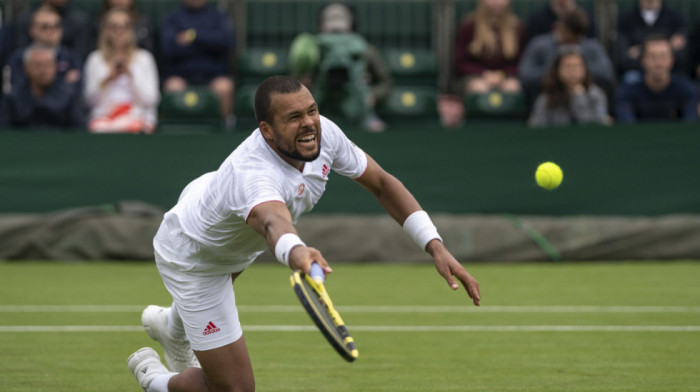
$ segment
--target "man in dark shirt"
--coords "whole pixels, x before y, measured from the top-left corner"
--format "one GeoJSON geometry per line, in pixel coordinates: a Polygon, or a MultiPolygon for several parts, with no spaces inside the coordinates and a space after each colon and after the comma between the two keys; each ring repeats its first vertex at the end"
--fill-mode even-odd
{"type": "Polygon", "coordinates": [[[623,85],[618,92],[616,110],[616,118],[619,123],[634,123],[638,121],[678,121],[693,122],[698,119],[698,95],[694,85],[687,78],[672,73],[674,60],[671,42],[663,36],[649,36],[643,45],[641,61],[644,72],[643,79],[635,83],[623,85]]]}
{"type": "Polygon", "coordinates": [[[641,46],[648,35],[662,35],[669,38],[672,47],[675,60],[675,70],[678,71],[685,58],[687,42],[687,35],[685,23],[682,14],[660,0],[639,0],[638,4],[630,11],[621,15],[618,22],[618,35],[615,44],[615,55],[616,68],[621,75],[625,75],[625,81],[630,83],[640,79],[642,67],[640,62],[641,52],[641,46]]]}
{"type": "MultiPolygon", "coordinates": [[[[61,16],[54,8],[47,6],[41,6],[33,13],[30,28],[30,35],[34,43],[53,48],[56,52],[57,71],[58,77],[62,79],[69,85],[73,86],[79,93],[81,89],[81,61],[71,50],[61,44],[62,33],[61,16]]],[[[20,83],[26,76],[24,70],[24,53],[28,46],[17,49],[9,58],[7,65],[9,66],[10,78],[3,81],[5,91],[11,90],[12,86],[20,83]]]]}
{"type": "Polygon", "coordinates": [[[24,55],[24,69],[27,77],[18,85],[13,87],[12,91],[3,98],[0,110],[0,127],[65,128],[80,127],[84,126],[79,94],[61,79],[57,77],[56,60],[54,48],[38,45],[29,46],[24,55]]]}
{"type": "Polygon", "coordinates": [[[229,74],[229,62],[230,56],[235,47],[235,32],[231,22],[227,16],[209,4],[209,0],[182,0],[182,5],[164,17],[161,32],[161,49],[164,60],[164,91],[169,92],[184,91],[190,85],[207,86],[219,98],[221,114],[229,127],[233,121],[233,103],[234,83],[229,74]]]}
{"type": "Polygon", "coordinates": [[[38,7],[32,7],[28,7],[18,15],[15,23],[15,48],[31,45],[32,39],[29,35],[29,29],[34,11],[39,7],[44,6],[48,6],[53,8],[60,14],[63,32],[62,39],[62,44],[71,49],[78,57],[82,62],[95,47],[97,33],[94,29],[93,22],[87,13],[72,5],[69,0],[42,0],[38,7]]]}

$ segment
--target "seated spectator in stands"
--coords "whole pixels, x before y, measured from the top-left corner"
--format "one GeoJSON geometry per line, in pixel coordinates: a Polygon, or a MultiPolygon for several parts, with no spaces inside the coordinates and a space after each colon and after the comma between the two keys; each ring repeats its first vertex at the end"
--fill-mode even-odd
{"type": "MultiPolygon", "coordinates": [[[[79,94],[81,89],[80,83],[82,75],[81,68],[81,60],[68,48],[61,44],[62,32],[61,16],[54,8],[47,6],[41,6],[33,13],[30,28],[30,35],[34,43],[53,48],[56,52],[57,72],[57,77],[64,80],[68,85],[73,87],[79,94]]],[[[23,47],[15,51],[8,60],[10,76],[9,80],[5,79],[5,83],[10,82],[4,88],[9,91],[13,86],[20,83],[26,76],[24,70],[24,53],[28,47],[23,47]]]]}
{"type": "Polygon", "coordinates": [[[84,127],[83,113],[79,95],[76,90],[57,77],[57,66],[55,52],[53,48],[36,44],[29,47],[24,53],[24,69],[27,77],[20,84],[13,87],[10,93],[4,96],[0,110],[0,126],[5,127],[65,128],[78,127],[84,127]]]}
{"type": "Polygon", "coordinates": [[[580,47],[572,45],[560,47],[559,52],[543,82],[543,91],[536,100],[529,122],[530,126],[551,126],[589,124],[610,124],[610,119],[608,112],[607,97],[602,89],[595,85],[588,70],[580,47]]]}
{"type": "Polygon", "coordinates": [[[0,66],[5,66],[6,62],[14,47],[14,41],[12,35],[12,31],[7,24],[2,24],[0,27],[0,66]]]}
{"type": "Polygon", "coordinates": [[[518,74],[527,98],[530,102],[539,94],[543,77],[549,69],[555,57],[559,46],[573,44],[580,45],[590,73],[595,83],[606,91],[612,91],[615,81],[614,69],[605,49],[597,39],[584,38],[584,34],[588,26],[588,20],[586,14],[583,10],[577,8],[567,13],[557,22],[554,30],[551,34],[535,37],[526,47],[518,67],[518,74]]]}
{"type": "Polygon", "coordinates": [[[457,36],[455,51],[456,74],[460,77],[459,91],[469,93],[483,93],[495,90],[506,92],[519,92],[521,88],[517,75],[517,67],[524,44],[524,26],[510,8],[510,0],[480,0],[474,12],[467,15],[463,20],[457,36]]]}
{"type": "Polygon", "coordinates": [[[73,7],[69,0],[42,0],[40,4],[36,7],[28,7],[18,15],[15,24],[15,48],[24,47],[30,44],[32,40],[29,34],[29,30],[33,14],[37,7],[48,6],[53,8],[60,14],[63,32],[61,44],[71,49],[77,55],[81,62],[85,59],[88,53],[94,49],[95,43],[95,30],[91,19],[87,13],[75,7],[73,7]]]}
{"type": "Polygon", "coordinates": [[[623,80],[628,83],[636,82],[642,78],[642,68],[640,60],[641,54],[641,47],[648,35],[663,35],[670,39],[674,54],[676,71],[680,70],[686,56],[687,34],[683,15],[661,0],[639,0],[638,4],[630,11],[621,15],[618,22],[617,37],[615,44],[615,57],[617,70],[623,76],[623,80]]]}
{"type": "Polygon", "coordinates": [[[98,42],[98,49],[90,54],[85,66],[85,86],[84,95],[85,101],[90,110],[88,129],[92,132],[98,133],[113,132],[150,133],[155,130],[159,97],[159,81],[156,63],[151,53],[136,46],[136,38],[131,19],[131,13],[124,9],[114,8],[105,13],[98,42]]]}
{"type": "MultiPolygon", "coordinates": [[[[565,14],[577,8],[576,0],[549,0],[548,4],[544,5],[542,9],[532,14],[527,21],[526,30],[526,43],[538,35],[543,35],[551,33],[554,29],[556,22],[565,14]]],[[[587,12],[589,23],[584,35],[589,38],[593,38],[597,37],[595,19],[591,13],[587,12]]]]}
{"type": "MultiPolygon", "coordinates": [[[[149,18],[141,15],[136,6],[136,0],[104,0],[100,14],[100,19],[96,22],[99,23],[103,20],[106,13],[113,8],[121,8],[129,11],[133,22],[133,28],[135,32],[138,46],[152,53],[154,49],[153,34],[153,30],[149,18]]],[[[100,29],[99,25],[96,30],[100,29]]]]}
{"type": "MultiPolygon", "coordinates": [[[[381,132],[385,130],[386,126],[383,120],[376,114],[375,107],[386,99],[390,92],[393,84],[392,77],[388,66],[382,58],[378,49],[373,45],[367,43],[365,55],[366,66],[366,70],[364,78],[368,87],[367,106],[367,115],[363,125],[365,129],[372,132],[381,132]]],[[[345,4],[341,3],[329,3],[320,11],[319,26],[319,32],[323,34],[346,34],[355,32],[355,18],[353,10],[345,4]]]]}
{"type": "Polygon", "coordinates": [[[321,109],[327,112],[335,113],[337,119],[360,126],[371,132],[383,132],[386,127],[385,122],[375,113],[375,107],[383,102],[388,96],[392,88],[393,82],[391,73],[377,48],[367,42],[364,37],[355,31],[355,17],[352,7],[346,3],[332,2],[321,7],[318,13],[318,34],[312,34],[307,32],[299,34],[292,42],[290,50],[290,67],[291,75],[297,78],[311,90],[321,109]]]}
{"type": "Polygon", "coordinates": [[[185,90],[189,85],[200,86],[208,86],[219,99],[221,113],[227,128],[232,128],[236,122],[233,113],[234,81],[229,75],[229,66],[231,54],[235,48],[235,33],[232,23],[226,15],[218,10],[206,0],[182,0],[182,5],[170,13],[163,19],[160,37],[163,60],[164,84],[163,89],[168,92],[177,92],[185,90]]]}
{"type": "Polygon", "coordinates": [[[698,118],[698,95],[695,85],[683,76],[672,73],[674,60],[672,42],[663,36],[650,36],[645,41],[642,48],[641,61],[644,72],[643,79],[631,84],[624,84],[618,91],[616,106],[616,118],[619,123],[633,123],[647,121],[676,121],[695,122],[698,118]]]}

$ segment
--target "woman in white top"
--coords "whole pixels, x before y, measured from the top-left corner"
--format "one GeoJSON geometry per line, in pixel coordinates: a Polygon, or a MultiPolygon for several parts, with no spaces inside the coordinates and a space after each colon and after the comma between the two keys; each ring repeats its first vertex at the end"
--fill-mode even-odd
{"type": "Polygon", "coordinates": [[[150,133],[154,131],[157,121],[157,107],[160,99],[159,86],[159,78],[156,63],[151,53],[137,47],[131,17],[128,11],[116,8],[107,12],[103,19],[98,44],[98,49],[89,55],[84,68],[84,97],[90,111],[89,131],[98,133],[113,132],[150,133]]]}

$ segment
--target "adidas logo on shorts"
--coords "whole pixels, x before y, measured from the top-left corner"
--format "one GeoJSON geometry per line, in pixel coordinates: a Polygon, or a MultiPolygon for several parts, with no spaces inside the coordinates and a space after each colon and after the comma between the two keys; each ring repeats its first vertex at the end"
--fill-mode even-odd
{"type": "Polygon", "coordinates": [[[210,321],[205,328],[203,334],[203,336],[205,336],[218,332],[220,332],[220,328],[217,327],[214,323],[210,321]]]}

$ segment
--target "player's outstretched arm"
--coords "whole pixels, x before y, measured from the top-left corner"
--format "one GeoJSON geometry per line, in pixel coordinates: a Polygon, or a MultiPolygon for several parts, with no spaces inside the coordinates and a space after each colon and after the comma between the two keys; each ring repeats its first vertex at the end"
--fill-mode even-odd
{"type": "Polygon", "coordinates": [[[459,284],[454,280],[455,276],[462,284],[475,305],[480,306],[480,292],[478,283],[454,257],[446,248],[440,240],[434,239],[428,243],[426,250],[433,257],[436,268],[438,272],[446,281],[452,290],[458,290],[459,284]]]}
{"type": "Polygon", "coordinates": [[[280,262],[287,265],[294,270],[298,269],[308,274],[313,262],[320,264],[326,275],[332,272],[327,262],[319,250],[305,245],[298,236],[287,207],[284,203],[277,201],[273,201],[260,204],[252,209],[247,220],[248,225],[265,238],[270,249],[280,262]]]}
{"type": "Polygon", "coordinates": [[[480,295],[478,283],[464,268],[445,247],[440,238],[428,215],[423,211],[414,197],[399,180],[381,168],[378,163],[368,156],[368,165],[364,174],[355,181],[373,194],[386,211],[432,256],[437,270],[446,280],[449,286],[455,291],[459,286],[454,279],[456,277],[462,284],[475,305],[480,305],[480,295]]]}

